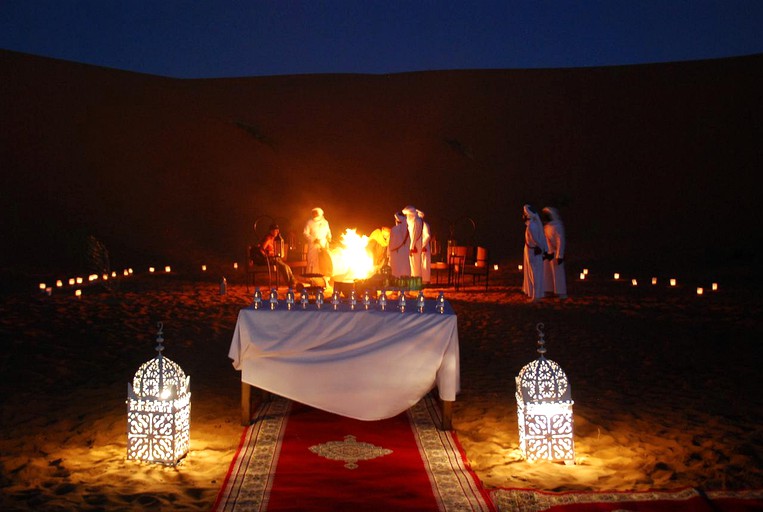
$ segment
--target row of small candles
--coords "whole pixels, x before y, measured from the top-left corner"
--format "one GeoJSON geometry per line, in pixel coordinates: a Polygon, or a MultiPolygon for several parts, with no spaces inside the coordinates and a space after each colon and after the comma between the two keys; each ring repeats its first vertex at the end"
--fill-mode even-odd
{"type": "MultiPolygon", "coordinates": [[[[348,301],[351,310],[362,309],[367,310],[371,309],[373,303],[368,290],[363,293],[362,297],[358,299],[356,291],[352,289],[348,301]]],[[[264,300],[260,288],[256,287],[254,292],[252,306],[254,310],[264,309],[264,300]]],[[[276,310],[279,306],[278,292],[276,288],[271,288],[267,302],[270,310],[276,310]]],[[[286,293],[285,302],[287,310],[295,309],[297,302],[294,290],[290,287],[286,293]]],[[[376,304],[381,311],[387,310],[390,301],[387,297],[387,290],[382,290],[376,304]]],[[[426,301],[423,291],[419,291],[415,301],[416,310],[420,313],[424,313],[426,301]]],[[[310,302],[310,297],[308,289],[303,289],[300,294],[299,302],[301,309],[306,310],[310,302]]],[[[401,291],[397,298],[397,309],[400,313],[404,313],[408,304],[405,293],[401,291]]],[[[340,292],[336,289],[332,295],[330,303],[333,310],[337,311],[342,303],[340,292]]],[[[317,288],[314,302],[317,309],[321,309],[325,301],[323,288],[317,288]]],[[[445,299],[444,294],[441,290],[436,300],[435,310],[443,315],[445,307],[445,299]]]]}
{"type": "MultiPolygon", "coordinates": [[[[65,281],[60,279],[55,281],[55,288],[63,288],[67,284],[70,286],[80,286],[85,284],[85,277],[73,277],[65,281]]],[[[97,274],[90,274],[87,278],[87,284],[90,284],[99,280],[104,281],[117,278],[118,274],[115,270],[110,273],[105,273],[101,275],[97,274]]],[[[40,291],[48,295],[52,295],[53,287],[42,281],[39,285],[40,291]]],[[[123,270],[122,275],[126,277],[132,276],[134,272],[132,268],[123,270]]],[[[79,297],[82,293],[82,291],[79,287],[75,292],[75,296],[79,297]]]]}
{"type": "MultiPolygon", "coordinates": [[[[579,273],[579,278],[581,281],[586,280],[589,273],[589,269],[585,268],[579,273]]],[[[676,278],[670,278],[668,281],[670,287],[675,287],[679,284],[676,278]]],[[[711,282],[710,288],[713,292],[718,291],[719,287],[718,282],[711,282]]],[[[696,295],[703,295],[705,291],[705,287],[696,287],[696,295]]],[[[613,275],[613,280],[617,281],[621,280],[621,274],[616,271],[613,275]]],[[[635,287],[639,285],[638,279],[632,277],[631,281],[631,285],[635,287]]],[[[659,281],[657,277],[651,277],[651,285],[656,286],[659,281]]]]}

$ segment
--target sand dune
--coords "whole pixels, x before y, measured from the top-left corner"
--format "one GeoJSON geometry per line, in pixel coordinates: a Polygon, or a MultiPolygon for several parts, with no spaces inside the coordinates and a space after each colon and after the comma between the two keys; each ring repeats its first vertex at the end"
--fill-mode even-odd
{"type": "Polygon", "coordinates": [[[425,211],[441,239],[447,238],[448,225],[466,216],[476,220],[477,231],[459,233],[460,243],[479,242],[491,248],[497,259],[514,257],[522,250],[521,204],[558,205],[567,224],[572,258],[635,259],[645,266],[656,261],[682,269],[757,258],[749,249],[761,236],[746,228],[747,219],[756,218],[756,174],[761,165],[761,56],[683,63],[587,69],[423,72],[391,75],[311,75],[207,80],[178,80],[106,69],[3,51],[0,56],[3,73],[0,144],[2,148],[3,226],[15,249],[4,250],[2,268],[76,266],[82,238],[90,233],[106,243],[117,266],[142,264],[160,257],[173,264],[196,265],[201,257],[227,263],[241,257],[254,220],[260,213],[282,218],[287,230],[298,231],[314,205],[322,205],[336,230],[354,226],[366,232],[392,220],[392,213],[410,202],[425,211]]]}

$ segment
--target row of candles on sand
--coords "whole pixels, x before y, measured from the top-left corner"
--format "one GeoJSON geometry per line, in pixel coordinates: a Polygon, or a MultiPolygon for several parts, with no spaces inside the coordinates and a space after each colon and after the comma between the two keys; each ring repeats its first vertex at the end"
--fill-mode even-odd
{"type": "MultiPolygon", "coordinates": [[[[90,274],[87,278],[81,277],[68,278],[67,280],[57,279],[54,286],[53,286],[43,282],[39,283],[39,290],[49,296],[52,295],[54,287],[60,289],[67,285],[78,287],[75,291],[75,296],[79,297],[82,293],[80,286],[92,284],[99,281],[103,282],[118,278],[118,274],[115,270],[110,273],[96,274],[90,274]]],[[[127,277],[131,276],[135,273],[132,268],[123,270],[122,276],[127,277]]]]}
{"type": "MultiPolygon", "coordinates": [[[[585,281],[589,274],[589,270],[585,267],[579,275],[579,281],[585,281]]],[[[675,278],[670,278],[668,281],[669,286],[673,288],[678,286],[678,280],[675,278]]],[[[613,281],[625,281],[619,272],[614,272],[613,277],[613,281]]],[[[717,282],[712,282],[709,289],[714,292],[718,292],[719,286],[717,282]]],[[[660,280],[656,277],[651,277],[650,281],[652,286],[657,286],[660,280]]],[[[696,287],[696,295],[703,295],[705,291],[705,287],[696,287]]],[[[639,286],[639,280],[636,278],[631,278],[631,286],[635,287],[639,286]]]]}
{"type": "MultiPolygon", "coordinates": [[[[276,310],[280,306],[277,288],[271,288],[269,292],[269,298],[265,301],[259,287],[256,286],[253,297],[252,308],[256,310],[265,309],[266,302],[270,310],[276,310]]],[[[306,310],[310,303],[310,291],[306,288],[300,292],[300,298],[298,302],[294,290],[289,287],[285,297],[286,310],[294,310],[299,303],[301,309],[306,310]]],[[[372,308],[373,304],[369,291],[365,291],[359,300],[356,291],[352,290],[347,302],[351,310],[368,310],[372,308]]],[[[386,311],[392,300],[387,298],[387,290],[382,290],[376,303],[376,307],[382,311],[386,311]]],[[[424,313],[426,302],[423,291],[419,291],[418,295],[415,300],[415,307],[418,313],[424,313]]],[[[405,293],[398,293],[396,309],[401,313],[405,313],[408,303],[405,293]]],[[[337,312],[342,302],[340,292],[335,289],[330,300],[331,308],[337,312]]],[[[324,302],[324,292],[323,288],[318,288],[315,293],[314,305],[318,309],[322,309],[324,302]]],[[[445,307],[444,292],[440,291],[435,304],[435,310],[443,315],[445,307]]]]}
{"type": "MultiPolygon", "coordinates": [[[[588,277],[589,273],[589,269],[585,268],[579,273],[578,280],[581,281],[585,281],[588,277]]],[[[678,287],[678,280],[675,278],[671,278],[667,281],[670,287],[678,287]]],[[[719,290],[719,286],[717,282],[712,282],[709,288],[711,291],[716,292],[719,290]]],[[[619,272],[615,272],[613,275],[613,281],[624,281],[624,280],[619,272]]],[[[706,288],[704,287],[696,287],[696,295],[704,295],[706,288]]],[[[639,280],[636,278],[631,278],[631,286],[635,287],[639,286],[639,280]]],[[[656,286],[659,281],[657,277],[651,277],[651,285],[656,286]]],[[[523,271],[523,265],[520,263],[517,267],[519,271],[523,271]]]]}

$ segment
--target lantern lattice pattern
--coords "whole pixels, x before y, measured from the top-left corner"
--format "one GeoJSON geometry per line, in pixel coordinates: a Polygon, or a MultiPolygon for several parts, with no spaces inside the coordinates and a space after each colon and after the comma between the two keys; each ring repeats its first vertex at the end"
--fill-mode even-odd
{"type": "Polygon", "coordinates": [[[157,356],[143,364],[136,373],[132,383],[128,383],[128,440],[127,455],[128,459],[174,465],[187,454],[190,442],[190,377],[186,375],[178,364],[163,356],[162,322],[158,322],[159,331],[157,337],[157,356]]]}
{"type": "Polygon", "coordinates": [[[520,448],[525,458],[531,462],[537,460],[563,461],[568,464],[574,464],[573,414],[570,385],[566,375],[558,364],[545,358],[545,344],[542,324],[537,324],[539,336],[538,345],[539,358],[524,366],[516,378],[516,394],[520,448]]]}

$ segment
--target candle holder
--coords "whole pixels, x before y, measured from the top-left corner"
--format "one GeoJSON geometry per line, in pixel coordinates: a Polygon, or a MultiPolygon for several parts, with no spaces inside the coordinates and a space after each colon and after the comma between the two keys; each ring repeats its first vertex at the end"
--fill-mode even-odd
{"type": "Polygon", "coordinates": [[[190,380],[179,365],[162,355],[163,348],[163,323],[158,321],[157,346],[157,356],[142,365],[135,374],[132,383],[128,383],[127,414],[128,445],[127,452],[128,459],[174,466],[188,453],[190,442],[190,418],[191,394],[189,390],[190,380]]]}

